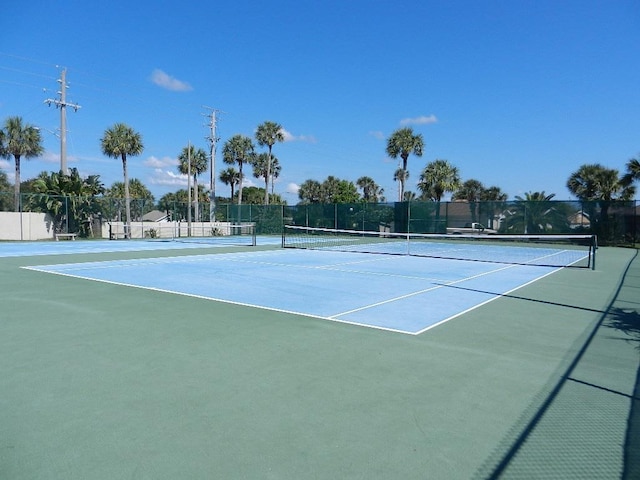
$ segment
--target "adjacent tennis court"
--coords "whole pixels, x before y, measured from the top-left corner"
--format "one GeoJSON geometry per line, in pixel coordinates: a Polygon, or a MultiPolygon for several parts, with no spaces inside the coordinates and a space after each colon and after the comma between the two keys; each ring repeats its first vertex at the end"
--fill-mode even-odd
{"type": "MultiPolygon", "coordinates": [[[[285,478],[352,479],[635,478],[640,470],[638,365],[640,267],[635,249],[599,248],[596,270],[588,269],[583,248],[552,248],[528,240],[532,256],[498,260],[492,246],[476,239],[472,245],[485,259],[451,260],[458,247],[445,246],[435,257],[361,253],[362,240],[319,241],[315,233],[302,248],[280,248],[281,238],[258,238],[258,247],[142,241],[86,242],[82,241],[0,244],[0,478],[110,479],[115,478],[285,478]],[[577,268],[548,264],[557,258],[577,268]],[[570,251],[571,258],[550,251],[570,251]]],[[[407,246],[379,235],[375,244],[407,246]]]]}

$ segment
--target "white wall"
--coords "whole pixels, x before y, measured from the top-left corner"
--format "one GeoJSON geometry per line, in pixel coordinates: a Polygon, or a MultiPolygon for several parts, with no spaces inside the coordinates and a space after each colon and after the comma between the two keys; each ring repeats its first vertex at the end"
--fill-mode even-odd
{"type": "Polygon", "coordinates": [[[44,213],[22,212],[0,212],[0,240],[41,240],[54,238],[54,229],[52,220],[49,215],[44,213]]]}

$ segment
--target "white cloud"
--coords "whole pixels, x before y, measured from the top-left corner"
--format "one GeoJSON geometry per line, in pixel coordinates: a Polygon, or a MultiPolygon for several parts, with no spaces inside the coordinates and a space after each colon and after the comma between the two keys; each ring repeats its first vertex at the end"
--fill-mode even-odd
{"type": "MultiPolygon", "coordinates": [[[[43,155],[39,158],[43,161],[47,163],[60,163],[60,155],[59,153],[57,154],[50,151],[45,151],[43,155]]],[[[69,159],[69,157],[66,158],[69,159]]]]}
{"type": "Polygon", "coordinates": [[[316,143],[317,141],[314,136],[310,135],[302,135],[296,136],[291,133],[283,128],[281,131],[284,137],[284,141],[287,142],[299,141],[311,143],[316,143]]]}
{"type": "Polygon", "coordinates": [[[173,186],[186,187],[188,183],[186,174],[184,175],[160,168],[155,168],[149,180],[150,184],[154,185],[173,186]]]}
{"type": "Polygon", "coordinates": [[[165,157],[159,158],[152,156],[148,158],[143,162],[144,166],[161,169],[161,168],[175,166],[179,164],[178,160],[170,157],[165,157]]]}
{"type": "Polygon", "coordinates": [[[421,116],[413,118],[405,118],[400,121],[400,125],[421,125],[437,123],[438,119],[434,114],[427,116],[421,116]]]}
{"type": "MultiPolygon", "coordinates": [[[[51,151],[46,151],[38,158],[46,163],[56,164],[60,164],[60,153],[55,153],[51,151]]],[[[78,163],[78,157],[71,155],[67,155],[67,163],[78,163]]]]}
{"type": "Polygon", "coordinates": [[[175,91],[189,91],[193,90],[192,86],[188,83],[177,79],[169,75],[163,71],[159,69],[155,69],[151,75],[151,81],[156,85],[168,90],[175,91]]]}
{"type": "Polygon", "coordinates": [[[379,140],[383,140],[385,137],[384,133],[381,131],[370,131],[369,134],[370,135],[379,140]]]}
{"type": "Polygon", "coordinates": [[[297,195],[299,191],[300,187],[298,184],[294,183],[290,183],[287,185],[286,192],[287,193],[288,193],[297,195]]]}
{"type": "Polygon", "coordinates": [[[245,175],[242,182],[243,188],[250,187],[256,187],[257,185],[253,179],[245,175]]]}

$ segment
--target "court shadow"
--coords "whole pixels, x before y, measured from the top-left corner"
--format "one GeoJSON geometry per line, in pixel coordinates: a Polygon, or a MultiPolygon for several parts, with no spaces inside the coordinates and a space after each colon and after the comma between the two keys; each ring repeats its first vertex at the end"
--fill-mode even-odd
{"type": "MultiPolygon", "coordinates": [[[[594,397],[604,392],[612,398],[625,398],[629,400],[629,406],[623,450],[622,470],[618,479],[627,480],[640,478],[640,361],[628,366],[635,374],[635,382],[627,392],[623,392],[575,378],[573,374],[592,344],[594,338],[598,337],[600,348],[602,340],[630,343],[635,350],[640,350],[640,305],[636,300],[640,282],[638,276],[629,275],[632,265],[637,262],[638,252],[636,252],[623,274],[613,299],[604,311],[508,294],[501,296],[511,298],[592,312],[601,314],[597,322],[585,338],[577,353],[555,383],[548,386],[514,426],[512,430],[476,474],[474,478],[491,479],[508,478],[512,472],[534,476],[549,472],[549,468],[558,467],[552,473],[561,479],[563,469],[572,468],[566,464],[567,459],[554,458],[557,452],[545,450],[549,458],[539,451],[529,459],[530,449],[523,447],[531,440],[545,438],[545,430],[541,423],[543,416],[547,416],[546,424],[569,417],[571,412],[578,404],[570,402],[581,401],[572,397],[569,391],[561,392],[570,383],[593,389],[594,397]],[[547,466],[539,465],[541,457],[546,459],[547,466]]],[[[588,463],[590,458],[581,458],[589,453],[575,450],[572,454],[588,463]]],[[[587,429],[594,437],[602,434],[595,425],[592,430],[587,429]]],[[[618,347],[612,344],[608,348],[614,356],[618,347]]],[[[640,270],[636,264],[633,273],[637,274],[640,270]]],[[[449,285],[450,288],[468,289],[449,285]]]]}
{"type": "Polygon", "coordinates": [[[579,305],[575,305],[564,303],[555,302],[527,297],[511,294],[507,294],[474,288],[470,288],[457,285],[446,284],[442,284],[434,282],[434,284],[444,288],[457,289],[457,290],[473,292],[485,294],[504,298],[508,298],[549,305],[575,309],[596,313],[604,314],[608,311],[597,309],[587,308],[579,305]]]}

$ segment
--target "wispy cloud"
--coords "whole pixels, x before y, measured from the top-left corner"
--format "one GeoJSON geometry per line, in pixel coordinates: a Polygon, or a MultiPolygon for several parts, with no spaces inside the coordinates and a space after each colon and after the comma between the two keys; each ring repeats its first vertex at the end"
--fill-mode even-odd
{"type": "Polygon", "coordinates": [[[143,165],[148,167],[155,168],[162,168],[175,166],[179,164],[178,160],[167,156],[160,158],[153,156],[148,157],[143,163],[143,165]]]}
{"type": "Polygon", "coordinates": [[[400,121],[400,125],[404,126],[409,125],[421,125],[437,123],[438,119],[434,114],[427,116],[422,116],[411,118],[405,118],[400,121]]]}
{"type": "Polygon", "coordinates": [[[281,131],[284,137],[284,142],[289,142],[298,141],[312,143],[318,143],[315,137],[311,135],[300,135],[296,136],[291,133],[283,128],[281,131]]]}
{"type": "Polygon", "coordinates": [[[163,71],[159,69],[155,69],[151,75],[151,81],[156,85],[168,90],[184,92],[193,90],[192,86],[188,83],[171,76],[163,71]]]}
{"type": "Polygon", "coordinates": [[[167,170],[160,168],[155,168],[150,178],[149,179],[149,183],[153,185],[174,186],[186,186],[188,182],[187,181],[187,176],[167,170]]]}
{"type": "MultiPolygon", "coordinates": [[[[46,163],[56,164],[60,164],[60,153],[56,153],[47,149],[38,159],[46,163]]],[[[67,163],[77,163],[79,159],[77,156],[71,155],[67,155],[67,163]]]]}
{"type": "Polygon", "coordinates": [[[370,135],[379,140],[383,140],[385,137],[384,133],[381,131],[370,131],[369,134],[370,135]]]}

